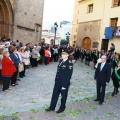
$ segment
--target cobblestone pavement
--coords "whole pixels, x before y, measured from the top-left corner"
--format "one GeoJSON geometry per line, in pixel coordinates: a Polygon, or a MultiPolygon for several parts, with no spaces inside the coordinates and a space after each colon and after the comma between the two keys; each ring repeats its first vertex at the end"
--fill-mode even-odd
{"type": "MultiPolygon", "coordinates": [[[[28,69],[28,71],[26,71],[26,78],[22,79],[22,81],[20,81],[18,86],[14,87],[12,87],[12,90],[7,93],[0,91],[0,115],[5,114],[9,114],[17,112],[29,111],[36,112],[35,110],[39,109],[45,106],[45,105],[49,105],[49,103],[51,99],[52,92],[54,84],[54,80],[58,63],[51,63],[49,66],[41,65],[37,68],[35,69],[28,69]]],[[[95,71],[92,66],[87,66],[79,61],[76,62],[74,66],[74,72],[71,81],[71,85],[68,98],[67,103],[71,103],[71,101],[81,100],[87,98],[95,96],[96,90],[95,83],[93,82],[94,72],[95,71]]],[[[113,88],[112,86],[112,82],[110,82],[110,83],[107,87],[107,92],[111,92],[113,88]]],[[[2,85],[0,85],[0,89],[2,89],[2,85]]],[[[45,115],[44,113],[42,116],[45,115]]],[[[32,116],[31,119],[32,120],[32,116]]]]}
{"type": "Polygon", "coordinates": [[[19,118],[22,120],[120,120],[120,105],[119,101],[120,99],[120,95],[113,97],[109,94],[106,96],[106,100],[105,102],[102,106],[98,105],[98,103],[92,100],[96,98],[89,98],[81,100],[76,100],[78,101],[71,102],[67,104],[67,108],[64,113],[59,114],[54,113],[56,112],[45,112],[44,108],[36,110],[33,109],[27,112],[18,113],[19,118]]]}

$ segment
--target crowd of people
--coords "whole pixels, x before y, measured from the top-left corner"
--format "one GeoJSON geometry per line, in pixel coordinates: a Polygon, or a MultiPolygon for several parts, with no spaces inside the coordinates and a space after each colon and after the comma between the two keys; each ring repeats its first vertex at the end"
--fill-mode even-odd
{"type": "Polygon", "coordinates": [[[14,42],[13,40],[9,39],[1,39],[0,42],[0,80],[4,81],[3,82],[3,90],[4,92],[8,92],[8,90],[12,90],[11,89],[9,85],[14,86],[18,85],[18,82],[21,78],[26,77],[26,69],[29,69],[30,67],[31,66],[34,70],[37,66],[38,68],[38,64],[42,64],[49,65],[51,61],[52,62],[58,62],[59,58],[60,55],[62,51],[59,46],[55,45],[43,44],[36,44],[30,43],[24,44],[20,42],[18,40],[14,42]]]}
{"type": "MultiPolygon", "coordinates": [[[[27,77],[26,76],[26,69],[30,68],[30,66],[34,69],[40,64],[48,65],[52,62],[58,62],[61,55],[63,49],[68,51],[69,55],[69,58],[73,64],[76,60],[81,60],[81,62],[85,62],[85,64],[89,66],[91,61],[92,62],[94,63],[94,68],[96,69],[101,60],[102,55],[106,55],[107,57],[107,63],[108,63],[112,66],[113,70],[113,72],[111,76],[113,80],[114,87],[113,96],[118,93],[119,84],[118,80],[115,80],[115,73],[116,67],[119,67],[120,54],[110,50],[110,51],[105,52],[103,49],[102,51],[85,49],[78,47],[68,47],[65,45],[62,46],[58,45],[51,45],[42,43],[36,44],[30,43],[24,44],[20,42],[18,40],[14,42],[13,40],[9,39],[1,39],[0,42],[0,79],[4,80],[3,81],[3,91],[6,92],[11,89],[9,85],[14,86],[18,85],[19,78],[27,77]]],[[[120,74],[119,71],[118,74],[120,74]]]]}

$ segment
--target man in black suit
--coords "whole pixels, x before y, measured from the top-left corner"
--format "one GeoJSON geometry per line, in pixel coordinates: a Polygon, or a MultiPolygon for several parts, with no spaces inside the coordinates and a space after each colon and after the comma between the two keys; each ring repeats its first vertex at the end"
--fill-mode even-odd
{"type": "Polygon", "coordinates": [[[73,63],[68,59],[68,55],[69,56],[67,51],[64,50],[64,52],[62,52],[62,58],[59,63],[57,70],[57,73],[55,79],[55,83],[54,87],[51,101],[50,106],[50,107],[44,110],[49,111],[54,111],[58,100],[60,93],[61,95],[61,105],[58,111],[56,111],[56,113],[60,113],[64,111],[66,106],[65,106],[67,98],[69,86],[70,86],[70,81],[73,71],[73,63]]]}
{"type": "Polygon", "coordinates": [[[95,72],[95,76],[94,77],[97,87],[97,99],[93,100],[95,101],[99,101],[99,103],[101,106],[104,101],[105,93],[106,85],[109,83],[111,74],[111,65],[106,62],[107,58],[104,54],[101,58],[101,60],[102,62],[98,64],[98,66],[95,72]]]}

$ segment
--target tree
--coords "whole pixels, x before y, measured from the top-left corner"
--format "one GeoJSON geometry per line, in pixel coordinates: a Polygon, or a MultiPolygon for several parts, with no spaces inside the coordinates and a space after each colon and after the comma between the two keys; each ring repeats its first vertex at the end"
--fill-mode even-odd
{"type": "Polygon", "coordinates": [[[63,45],[68,45],[69,41],[65,40],[66,39],[61,39],[61,40],[60,44],[63,45]]]}

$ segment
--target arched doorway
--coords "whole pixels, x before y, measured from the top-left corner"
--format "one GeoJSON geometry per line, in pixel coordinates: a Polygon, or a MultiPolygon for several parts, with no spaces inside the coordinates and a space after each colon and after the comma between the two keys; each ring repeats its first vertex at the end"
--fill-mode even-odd
{"type": "Polygon", "coordinates": [[[91,47],[91,39],[88,37],[87,37],[83,39],[82,44],[82,48],[86,49],[90,49],[91,47]]]}
{"type": "Polygon", "coordinates": [[[14,20],[13,16],[13,12],[12,7],[9,0],[0,0],[0,37],[1,37],[5,35],[6,35],[7,38],[11,37],[13,33],[13,20],[14,20]]]}

